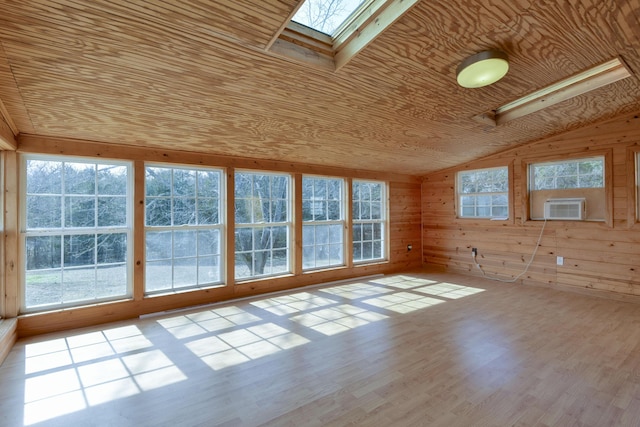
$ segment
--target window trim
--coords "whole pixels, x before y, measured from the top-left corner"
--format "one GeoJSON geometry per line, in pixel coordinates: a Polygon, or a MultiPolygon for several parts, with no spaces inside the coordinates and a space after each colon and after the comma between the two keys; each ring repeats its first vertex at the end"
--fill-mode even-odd
{"type": "Polygon", "coordinates": [[[632,229],[640,229],[640,147],[636,145],[627,147],[626,157],[627,169],[627,228],[632,229]],[[630,207],[632,203],[633,208],[630,207]]]}
{"type": "MultiPolygon", "coordinates": [[[[301,263],[301,268],[303,273],[307,273],[331,269],[340,268],[347,266],[347,254],[348,252],[346,238],[348,226],[348,216],[346,199],[349,195],[347,191],[347,179],[343,177],[323,175],[307,174],[302,174],[301,179],[301,187],[303,184],[304,178],[307,177],[314,179],[318,179],[337,180],[341,181],[342,198],[340,202],[341,214],[342,219],[338,220],[329,220],[321,221],[319,224],[315,221],[305,221],[301,210],[300,220],[301,224],[301,263]],[[313,223],[308,225],[342,225],[342,262],[339,264],[332,264],[324,266],[320,266],[304,268],[304,225],[309,222],[313,223]]],[[[299,204],[302,206],[305,199],[301,192],[299,204]]]]}
{"type": "MultiPolygon", "coordinates": [[[[143,207],[144,216],[142,223],[143,228],[144,278],[142,285],[145,298],[165,294],[179,293],[226,286],[226,268],[227,264],[226,257],[226,229],[226,180],[227,172],[225,168],[221,167],[190,164],[163,163],[153,162],[144,162],[143,171],[144,180],[143,185],[143,196],[144,200],[143,207]],[[168,169],[172,169],[172,190],[173,192],[173,171],[177,170],[202,171],[213,171],[218,172],[220,177],[219,184],[218,210],[219,222],[213,225],[205,224],[158,226],[149,226],[146,222],[146,209],[147,193],[146,171],[148,167],[168,169]],[[219,263],[219,280],[201,285],[197,283],[191,286],[175,287],[173,272],[175,259],[172,254],[172,281],[171,288],[153,291],[147,291],[147,260],[146,240],[148,232],[165,232],[186,231],[215,230],[219,230],[219,242],[220,246],[219,263]]],[[[197,263],[198,258],[197,252],[195,258],[197,263]]],[[[171,200],[174,198],[172,192],[171,200]]]]}
{"type": "Polygon", "coordinates": [[[387,181],[353,178],[351,181],[349,208],[349,232],[350,236],[349,240],[350,246],[348,249],[350,255],[351,265],[355,266],[359,266],[389,262],[390,255],[389,240],[389,185],[387,181]],[[355,183],[372,183],[381,185],[381,200],[384,205],[381,210],[382,219],[378,220],[356,220],[354,216],[353,201],[354,203],[354,194],[353,187],[355,183]],[[355,224],[365,224],[368,223],[378,223],[382,224],[381,237],[382,241],[381,248],[381,257],[368,259],[356,260],[353,255],[353,232],[355,224]]]}
{"type": "Polygon", "coordinates": [[[605,217],[603,221],[562,221],[563,224],[570,225],[573,223],[581,223],[597,225],[603,225],[609,228],[613,227],[613,149],[605,149],[601,150],[595,150],[582,153],[559,154],[548,156],[527,157],[522,159],[521,166],[522,225],[537,223],[543,219],[532,219],[530,214],[531,210],[530,181],[530,166],[537,163],[545,163],[559,161],[563,161],[577,160],[596,157],[604,157],[604,171],[605,211],[605,217]]]}
{"type": "MultiPolygon", "coordinates": [[[[5,218],[6,206],[5,202],[6,198],[5,196],[6,192],[5,184],[6,164],[6,157],[4,151],[0,151],[0,187],[3,191],[0,191],[0,207],[2,214],[0,214],[0,259],[4,267],[6,264],[6,251],[5,228],[5,218]]],[[[5,316],[6,317],[6,296],[7,294],[6,289],[5,268],[1,268],[0,278],[0,324],[5,316]]]]}
{"type": "Polygon", "coordinates": [[[20,266],[18,280],[19,307],[20,313],[26,314],[90,306],[97,304],[133,299],[134,287],[134,213],[133,202],[135,187],[135,172],[134,161],[115,158],[109,158],[67,155],[32,153],[22,153],[18,162],[20,169],[20,181],[18,201],[20,205],[18,218],[20,234],[19,240],[20,266]],[[65,236],[87,234],[98,234],[103,231],[109,233],[117,231],[126,234],[127,242],[127,252],[125,258],[126,274],[125,294],[116,296],[77,301],[59,304],[47,304],[30,307],[26,307],[26,279],[27,267],[26,244],[27,236],[65,236]],[[27,191],[27,164],[28,160],[70,163],[82,163],[94,165],[112,165],[125,166],[127,170],[126,225],[117,227],[113,226],[103,227],[97,226],[84,228],[80,227],[52,229],[37,229],[30,232],[27,228],[27,211],[26,207],[27,191]]]}

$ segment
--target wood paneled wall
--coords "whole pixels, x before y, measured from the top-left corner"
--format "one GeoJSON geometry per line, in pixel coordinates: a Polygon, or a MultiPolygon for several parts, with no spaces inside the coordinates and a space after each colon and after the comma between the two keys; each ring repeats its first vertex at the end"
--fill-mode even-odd
{"type": "MultiPolygon", "coordinates": [[[[19,153],[61,154],[106,159],[121,159],[134,161],[136,173],[134,213],[134,287],[133,298],[129,300],[31,315],[19,316],[18,333],[22,336],[97,324],[134,317],[143,314],[220,301],[234,298],[374,274],[388,273],[421,266],[420,233],[421,210],[420,197],[421,185],[420,178],[401,174],[371,172],[267,160],[210,155],[195,153],[153,149],[23,135],[19,141],[19,153]],[[346,267],[267,278],[234,284],[232,273],[227,286],[192,291],[160,296],[145,297],[143,292],[144,270],[144,203],[142,198],[144,193],[144,174],[142,170],[145,161],[198,166],[202,165],[224,167],[231,172],[234,168],[289,172],[297,176],[301,174],[314,174],[353,178],[384,180],[389,184],[389,252],[388,262],[346,267]],[[413,245],[412,251],[407,251],[407,245],[413,245]]],[[[15,272],[6,275],[6,295],[18,296],[19,281],[15,272]]],[[[11,182],[15,182],[19,173],[17,155],[8,156],[7,173],[14,176],[11,182]]],[[[9,254],[17,254],[17,239],[7,239],[9,254]]],[[[7,188],[9,200],[16,200],[17,185],[7,188]]],[[[9,317],[17,315],[16,297],[8,305],[14,313],[6,312],[9,317]]],[[[233,259],[233,245],[227,245],[227,259],[233,259]]],[[[7,235],[18,235],[17,230],[7,229],[7,235]]],[[[17,227],[17,223],[13,220],[11,227],[17,227]]]]}
{"type": "Polygon", "coordinates": [[[634,299],[640,295],[640,225],[636,218],[637,195],[635,153],[640,151],[640,118],[637,113],[589,127],[524,145],[460,167],[428,175],[423,178],[422,201],[423,229],[423,262],[474,275],[483,274],[476,268],[471,255],[471,248],[478,248],[478,261],[488,276],[497,276],[504,279],[515,277],[524,270],[534,250],[544,222],[528,220],[527,183],[526,163],[553,158],[588,157],[598,153],[606,155],[607,200],[607,219],[603,222],[547,221],[538,251],[528,271],[516,283],[536,284],[604,295],[617,298],[634,299]],[[510,166],[511,217],[506,221],[495,221],[457,218],[455,179],[457,171],[505,165],[510,166]],[[564,256],[564,265],[557,265],[556,256],[564,256]]]}

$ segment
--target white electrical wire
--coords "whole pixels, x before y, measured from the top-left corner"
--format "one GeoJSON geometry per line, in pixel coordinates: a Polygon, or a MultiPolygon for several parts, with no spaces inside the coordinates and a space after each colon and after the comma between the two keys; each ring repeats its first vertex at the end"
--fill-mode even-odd
{"type": "Polygon", "coordinates": [[[491,280],[494,280],[506,283],[513,283],[518,280],[521,276],[527,272],[534,259],[541,242],[545,227],[546,227],[547,219],[545,218],[540,234],[533,252],[531,257],[524,270],[519,274],[513,278],[509,279],[504,279],[499,277],[495,277],[487,276],[485,272],[477,261],[477,253],[472,255],[474,262],[476,266],[481,272],[484,277],[491,280]]]}

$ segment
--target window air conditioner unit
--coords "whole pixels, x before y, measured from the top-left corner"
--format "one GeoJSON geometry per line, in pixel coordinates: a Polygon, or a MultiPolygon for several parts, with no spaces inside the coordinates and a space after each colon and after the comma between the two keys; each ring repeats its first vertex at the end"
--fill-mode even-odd
{"type": "Polygon", "coordinates": [[[558,199],[548,199],[544,204],[544,218],[551,220],[584,220],[586,217],[586,202],[584,198],[560,198],[558,199]]]}

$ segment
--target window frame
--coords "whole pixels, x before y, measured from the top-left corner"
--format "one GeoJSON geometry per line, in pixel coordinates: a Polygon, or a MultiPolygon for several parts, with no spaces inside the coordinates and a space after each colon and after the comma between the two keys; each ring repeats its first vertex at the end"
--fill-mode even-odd
{"type": "Polygon", "coordinates": [[[320,34],[325,35],[335,40],[344,37],[348,37],[351,35],[346,33],[349,26],[355,21],[362,17],[363,14],[371,7],[374,2],[381,2],[381,0],[361,0],[360,4],[354,8],[352,12],[348,14],[342,22],[336,26],[333,32],[328,33],[299,21],[295,19],[297,14],[304,8],[306,3],[312,0],[302,0],[299,8],[297,9],[295,14],[291,17],[290,22],[294,22],[320,34]]]}
{"type": "Polygon", "coordinates": [[[530,189],[532,187],[530,171],[533,164],[547,163],[586,159],[600,157],[604,157],[604,217],[602,220],[570,221],[561,221],[565,224],[575,222],[591,224],[594,226],[600,224],[612,229],[613,225],[613,149],[604,149],[600,150],[591,150],[587,153],[576,153],[559,155],[531,157],[523,158],[521,162],[521,193],[523,198],[522,209],[522,223],[526,224],[530,222],[535,222],[544,221],[544,219],[534,219],[530,216],[532,207],[530,189]]]}
{"type": "Polygon", "coordinates": [[[629,208],[630,203],[627,206],[627,227],[636,229],[640,227],[640,147],[636,145],[627,148],[627,186],[628,190],[627,197],[629,202],[633,202],[634,209],[629,208]]]}
{"type": "MultiPolygon", "coordinates": [[[[388,214],[389,204],[388,196],[389,194],[388,183],[384,181],[365,179],[357,179],[353,178],[351,186],[351,213],[350,218],[351,246],[350,250],[351,260],[354,266],[386,262],[389,260],[389,238],[388,234],[389,226],[388,214]],[[366,224],[381,224],[380,238],[381,248],[381,256],[378,258],[361,258],[356,260],[354,253],[355,243],[357,242],[353,237],[356,225],[364,225],[366,224]],[[355,200],[355,184],[373,184],[380,185],[381,191],[380,201],[382,205],[380,209],[381,218],[377,219],[356,219],[355,210],[355,203],[363,200],[355,200]]],[[[359,239],[362,244],[369,240],[359,239]]],[[[370,241],[373,243],[378,239],[374,239],[370,241]]]]}
{"type": "MultiPolygon", "coordinates": [[[[455,178],[455,208],[456,218],[462,220],[502,220],[507,221],[513,219],[513,198],[512,193],[513,171],[511,165],[496,165],[467,170],[461,170],[456,173],[455,178]],[[507,192],[487,192],[465,193],[461,192],[462,186],[462,178],[463,174],[467,174],[488,171],[499,170],[504,168],[507,172],[506,183],[507,192]],[[507,206],[507,216],[463,216],[462,213],[463,206],[462,201],[462,196],[486,196],[501,195],[506,194],[507,206]]],[[[493,209],[493,205],[489,205],[489,209],[493,209]]]]}
{"type": "MultiPolygon", "coordinates": [[[[302,240],[302,270],[304,273],[346,266],[347,261],[346,256],[346,249],[347,211],[346,200],[348,196],[347,189],[347,178],[341,177],[319,175],[303,174],[301,181],[303,187],[302,196],[300,202],[302,205],[301,227],[302,231],[301,242],[302,240]],[[304,204],[305,200],[304,193],[304,178],[316,180],[337,180],[340,184],[341,197],[339,201],[340,209],[340,220],[304,220],[304,204]],[[325,225],[330,226],[340,225],[342,230],[341,235],[342,240],[341,247],[341,259],[340,263],[329,264],[317,266],[317,260],[314,256],[316,263],[315,267],[304,267],[304,253],[305,247],[318,247],[314,240],[314,245],[305,245],[304,237],[305,235],[304,229],[305,225],[313,227],[321,226],[325,225]]],[[[322,200],[328,203],[331,200],[327,198],[322,200]]],[[[311,200],[312,204],[315,201],[311,200]]]]}
{"type": "MultiPolygon", "coordinates": [[[[134,162],[128,160],[66,155],[25,153],[20,156],[19,164],[20,168],[19,218],[20,230],[19,248],[21,255],[21,266],[19,276],[20,313],[31,313],[85,306],[133,298],[134,221],[133,202],[135,184],[134,180],[135,176],[134,162]],[[127,243],[124,263],[126,280],[124,293],[119,295],[57,303],[47,303],[28,307],[26,299],[27,273],[28,258],[26,249],[28,237],[35,237],[58,236],[62,239],[60,269],[62,274],[65,269],[64,262],[64,241],[66,236],[92,235],[97,236],[107,234],[125,234],[127,243]],[[98,166],[105,165],[126,167],[127,171],[125,203],[126,204],[125,225],[119,226],[100,226],[96,223],[93,227],[64,227],[66,209],[65,196],[75,194],[66,192],[62,187],[60,191],[61,203],[60,228],[53,227],[38,229],[28,229],[27,224],[27,164],[30,161],[58,162],[62,164],[62,172],[61,183],[64,182],[64,163],[81,163],[98,166]]],[[[96,270],[101,264],[96,261],[98,248],[96,245],[94,258],[96,262],[90,265],[96,270]]],[[[97,219],[99,207],[96,203],[95,214],[97,219]]],[[[61,280],[60,286],[64,286],[64,280],[61,280]]],[[[99,197],[96,192],[91,197],[99,197]]]]}
{"type": "MultiPolygon", "coordinates": [[[[280,276],[284,276],[293,274],[293,257],[296,250],[294,243],[294,194],[293,187],[295,182],[293,174],[288,172],[245,169],[235,169],[233,175],[234,204],[233,208],[234,216],[233,220],[234,236],[234,247],[233,251],[234,259],[234,271],[232,271],[234,283],[240,283],[280,276]],[[244,174],[276,177],[274,176],[286,177],[287,181],[286,202],[286,221],[270,222],[253,222],[243,223],[237,221],[237,212],[238,200],[247,200],[237,196],[238,188],[237,184],[238,182],[237,175],[244,174]],[[273,247],[268,251],[255,248],[253,237],[252,240],[252,250],[238,250],[238,235],[240,230],[255,230],[271,228],[285,227],[286,233],[285,241],[287,246],[283,249],[286,251],[286,267],[284,271],[273,272],[260,274],[251,274],[248,276],[238,277],[237,273],[238,267],[238,253],[249,253],[253,254],[252,260],[255,262],[255,254],[258,252],[271,252],[270,258],[273,263],[273,247]]],[[[269,204],[273,200],[283,200],[270,197],[269,204]]],[[[253,266],[250,271],[253,273],[253,266]]]]}
{"type": "MultiPolygon", "coordinates": [[[[195,290],[225,286],[226,248],[225,226],[226,210],[225,202],[226,198],[226,170],[222,167],[195,165],[172,164],[149,162],[144,162],[144,218],[143,222],[144,230],[144,282],[142,286],[146,296],[195,290]],[[174,195],[174,178],[176,170],[181,171],[206,172],[216,172],[218,176],[218,195],[217,199],[218,219],[217,224],[173,224],[175,199],[186,198],[188,196],[174,195]],[[208,230],[218,230],[219,253],[211,256],[218,256],[218,281],[199,283],[198,263],[200,259],[197,242],[195,246],[195,256],[176,257],[173,248],[176,232],[192,231],[196,233],[196,240],[198,232],[208,230]],[[169,288],[153,290],[148,290],[147,285],[149,264],[147,238],[149,233],[171,233],[172,250],[170,258],[155,259],[151,262],[171,261],[171,284],[169,288]],[[169,196],[147,196],[147,168],[167,169],[171,171],[171,192],[169,196]],[[162,198],[170,200],[171,225],[147,225],[147,201],[148,197],[160,199],[162,198]],[[175,275],[176,261],[188,259],[195,259],[195,269],[196,283],[184,286],[176,286],[175,275]]],[[[198,193],[197,178],[196,178],[194,199],[196,206],[200,197],[198,193]]]]}
{"type": "Polygon", "coordinates": [[[0,207],[2,210],[0,216],[0,258],[3,266],[0,270],[0,324],[6,315],[6,294],[7,296],[5,275],[6,255],[5,224],[5,211],[6,213],[5,197],[6,189],[5,184],[6,162],[6,157],[3,150],[0,153],[0,187],[2,190],[0,196],[0,207]]]}

